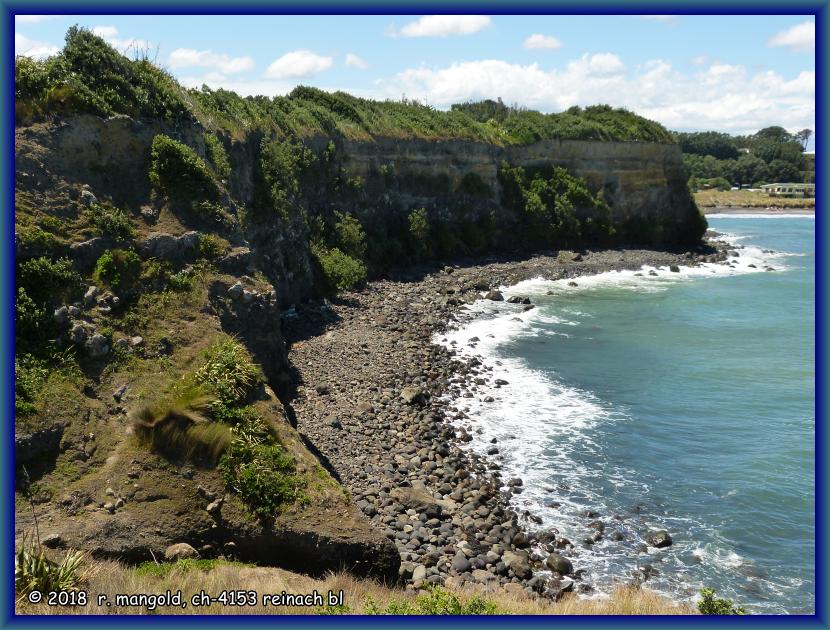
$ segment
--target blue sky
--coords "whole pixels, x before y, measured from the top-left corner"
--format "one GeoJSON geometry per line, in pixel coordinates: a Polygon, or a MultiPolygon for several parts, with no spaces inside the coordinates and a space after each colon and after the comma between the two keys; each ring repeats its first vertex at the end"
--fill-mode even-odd
{"type": "Polygon", "coordinates": [[[15,23],[15,53],[43,57],[61,47],[66,28],[74,23],[94,29],[127,54],[143,49],[188,86],[224,87],[245,94],[284,94],[300,83],[375,98],[416,98],[442,109],[465,99],[498,98],[545,111],[560,111],[572,105],[603,103],[627,107],[677,130],[713,129],[742,134],[775,123],[793,130],[815,127],[815,32],[813,16],[225,16],[98,16],[17,17],[15,23]]]}

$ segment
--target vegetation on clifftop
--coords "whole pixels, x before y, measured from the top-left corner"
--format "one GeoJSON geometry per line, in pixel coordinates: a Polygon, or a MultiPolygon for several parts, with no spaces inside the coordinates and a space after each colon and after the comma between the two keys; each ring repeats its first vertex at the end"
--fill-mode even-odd
{"type": "Polygon", "coordinates": [[[208,130],[242,131],[255,129],[299,138],[315,135],[337,135],[354,140],[375,137],[472,140],[502,145],[530,143],[551,138],[597,140],[674,142],[673,137],[663,126],[625,110],[603,106],[570,109],[561,113],[548,114],[505,106],[499,101],[457,104],[449,111],[441,111],[415,101],[374,101],[339,92],[331,93],[302,85],[283,97],[242,97],[225,89],[186,89],[139,51],[135,60],[128,59],[91,31],[75,26],[68,30],[63,50],[44,61],[18,56],[15,60],[16,121],[20,124],[58,114],[90,113],[102,116],[125,114],[133,117],[172,120],[198,119],[208,130]]]}

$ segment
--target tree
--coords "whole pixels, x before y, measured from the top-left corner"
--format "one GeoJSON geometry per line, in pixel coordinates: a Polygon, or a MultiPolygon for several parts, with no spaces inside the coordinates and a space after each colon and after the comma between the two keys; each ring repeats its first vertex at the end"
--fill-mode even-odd
{"type": "Polygon", "coordinates": [[[795,134],[795,138],[801,143],[804,150],[806,150],[810,138],[813,134],[813,131],[810,129],[803,129],[795,134]]]}
{"type": "Polygon", "coordinates": [[[775,159],[768,166],[769,177],[772,181],[786,183],[800,183],[803,177],[801,172],[796,166],[791,163],[780,159],[775,159]]]}
{"type": "Polygon", "coordinates": [[[732,180],[740,185],[751,184],[755,182],[768,180],[769,175],[767,165],[763,159],[751,154],[744,154],[736,161],[732,175],[732,180]]]}
{"type": "Polygon", "coordinates": [[[782,127],[780,126],[771,126],[762,129],[755,133],[755,137],[758,139],[768,140],[779,143],[785,143],[793,140],[793,136],[782,127]]]}
{"type": "Polygon", "coordinates": [[[715,132],[699,132],[695,133],[682,133],[678,134],[678,138],[682,151],[686,154],[695,154],[703,156],[709,155],[719,159],[733,159],[739,157],[739,152],[734,139],[727,134],[715,132]]]}

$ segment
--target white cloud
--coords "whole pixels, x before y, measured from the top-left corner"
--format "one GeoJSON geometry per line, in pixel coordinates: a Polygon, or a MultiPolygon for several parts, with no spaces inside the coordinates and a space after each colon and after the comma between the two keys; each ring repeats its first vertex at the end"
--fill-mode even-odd
{"type": "Polygon", "coordinates": [[[575,105],[583,106],[600,103],[626,108],[662,123],[671,129],[711,129],[735,133],[748,133],[770,125],[781,125],[789,129],[815,128],[815,72],[805,71],[792,78],[770,71],[752,74],[746,67],[717,62],[690,73],[680,72],[665,60],[655,59],[630,69],[626,68],[619,57],[611,53],[599,53],[574,59],[560,68],[545,70],[538,64],[521,65],[495,59],[454,63],[444,67],[411,68],[378,83],[375,98],[398,98],[402,93],[440,108],[462,101],[501,97],[505,102],[514,102],[543,111],[561,111],[575,105]]]}
{"type": "Polygon", "coordinates": [[[603,76],[618,74],[623,71],[624,67],[623,63],[617,55],[610,53],[599,53],[591,55],[586,53],[580,59],[569,62],[568,67],[569,72],[576,74],[603,76]]]}
{"type": "Polygon", "coordinates": [[[15,56],[20,55],[40,59],[53,55],[59,52],[60,48],[51,44],[30,39],[21,33],[15,32],[14,47],[15,56]]]}
{"type": "Polygon", "coordinates": [[[40,23],[46,21],[62,18],[66,16],[60,15],[15,15],[15,24],[27,24],[40,23]]]}
{"type": "Polygon", "coordinates": [[[539,49],[554,50],[562,47],[562,42],[554,36],[547,36],[540,34],[533,34],[525,40],[523,46],[527,49],[539,49]]]}
{"type": "Polygon", "coordinates": [[[706,55],[700,55],[691,59],[691,63],[694,65],[698,66],[702,65],[706,63],[708,59],[706,55]]]}
{"type": "Polygon", "coordinates": [[[209,50],[199,51],[192,49],[180,48],[171,52],[168,62],[171,68],[195,67],[211,68],[220,73],[231,74],[250,70],[254,65],[253,59],[248,56],[232,58],[225,54],[219,54],[209,50]]]}
{"type": "Polygon", "coordinates": [[[111,39],[117,36],[118,32],[117,28],[113,26],[97,26],[92,29],[93,33],[105,39],[111,39]]]}
{"type": "Polygon", "coordinates": [[[348,53],[345,58],[345,65],[349,67],[363,70],[368,69],[369,65],[366,61],[357,55],[352,53],[348,53]]]}
{"type": "Polygon", "coordinates": [[[154,48],[154,44],[145,39],[135,38],[120,39],[118,36],[119,31],[115,26],[96,26],[92,28],[92,32],[103,39],[114,48],[123,54],[134,53],[139,53],[154,48]]]}
{"type": "Polygon", "coordinates": [[[767,45],[773,47],[788,47],[797,52],[813,52],[815,49],[815,23],[808,21],[777,33],[768,40],[767,45]]]}
{"type": "Polygon", "coordinates": [[[297,50],[285,54],[270,64],[265,73],[265,77],[274,79],[297,78],[306,77],[323,71],[331,67],[333,61],[332,57],[318,55],[310,50],[297,50]]]}
{"type": "Polygon", "coordinates": [[[419,37],[445,37],[453,35],[466,35],[473,34],[491,25],[491,17],[479,15],[427,15],[405,25],[398,31],[391,29],[388,34],[392,36],[401,36],[410,38],[419,37]]]}

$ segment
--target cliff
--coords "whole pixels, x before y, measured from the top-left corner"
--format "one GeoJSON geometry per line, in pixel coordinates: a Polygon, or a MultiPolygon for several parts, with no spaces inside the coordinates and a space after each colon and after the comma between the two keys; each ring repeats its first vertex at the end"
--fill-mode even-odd
{"type": "MultiPolygon", "coordinates": [[[[568,140],[545,140],[530,144],[505,146],[464,140],[431,141],[420,139],[374,138],[370,141],[354,141],[336,137],[313,136],[302,140],[317,157],[324,154],[328,146],[334,147],[334,170],[341,181],[362,182],[362,189],[334,191],[314,181],[303,191],[313,213],[324,214],[331,208],[351,211],[370,234],[386,234],[398,228],[413,209],[424,207],[439,221],[455,225],[459,231],[495,217],[489,249],[534,247],[511,238],[521,217],[503,205],[499,169],[504,164],[532,169],[556,165],[585,180],[589,190],[609,206],[605,216],[599,217],[596,209],[576,208],[579,219],[606,219],[616,232],[604,245],[623,243],[668,246],[696,243],[702,234],[700,215],[687,189],[679,146],[665,143],[568,140]],[[464,186],[473,176],[477,189],[470,193],[464,186]]],[[[46,187],[45,174],[68,183],[84,183],[134,213],[157,214],[162,202],[147,178],[153,137],[164,132],[205,155],[205,130],[198,124],[172,126],[160,121],[138,121],[121,115],[107,119],[83,114],[52,123],[18,128],[16,135],[17,183],[22,186],[46,187]]],[[[314,291],[313,268],[308,245],[308,228],[294,216],[278,224],[270,217],[258,216],[224,233],[234,246],[250,245],[254,266],[262,269],[279,286],[282,304],[302,301],[314,291]]],[[[231,209],[255,206],[262,191],[260,157],[261,132],[254,132],[227,144],[232,170],[224,203],[231,209]]]]}

